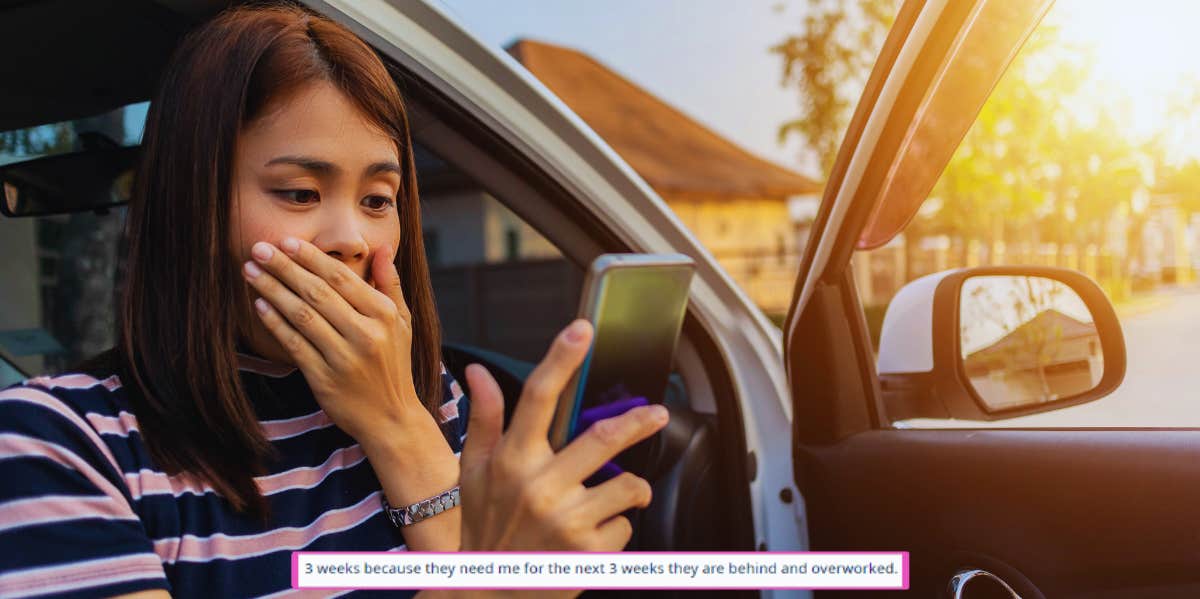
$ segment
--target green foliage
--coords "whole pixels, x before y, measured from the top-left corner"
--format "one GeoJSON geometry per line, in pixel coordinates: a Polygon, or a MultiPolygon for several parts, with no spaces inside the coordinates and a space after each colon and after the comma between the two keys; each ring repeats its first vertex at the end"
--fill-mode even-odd
{"type": "Polygon", "coordinates": [[[54,125],[0,132],[0,154],[9,154],[27,156],[56,153],[70,149],[73,137],[70,123],[59,123],[54,125]]]}
{"type": "Polygon", "coordinates": [[[794,87],[800,100],[800,113],[798,117],[781,125],[777,137],[782,141],[793,135],[800,135],[817,159],[823,175],[829,173],[851,116],[851,110],[865,84],[887,31],[894,18],[897,0],[807,0],[800,34],[789,36],[769,50],[783,58],[782,84],[786,87],[794,87]]]}
{"type": "MultiPolygon", "coordinates": [[[[1123,90],[1102,87],[1093,76],[1096,57],[1091,48],[1066,43],[1055,20],[1049,19],[1036,29],[994,90],[932,192],[933,200],[909,226],[908,238],[938,233],[961,241],[956,247],[965,248],[969,240],[1040,243],[1047,242],[1102,246],[1124,234],[1133,242],[1140,217],[1133,198],[1155,184],[1175,190],[1184,209],[1200,211],[1200,161],[1171,165],[1167,131],[1158,139],[1140,139],[1130,130],[1131,114],[1123,90]]],[[[827,173],[831,166],[858,95],[869,74],[897,5],[889,0],[808,1],[801,31],[770,49],[782,57],[784,84],[795,88],[800,99],[801,116],[780,126],[780,138],[800,134],[827,173]]],[[[1200,83],[1171,108],[1175,120],[1192,119],[1200,94],[1200,83]]]]}
{"type": "Polygon", "coordinates": [[[1115,108],[1106,106],[1094,111],[1080,110],[1082,95],[1096,92],[1087,85],[1093,58],[1087,50],[1062,43],[1052,23],[1037,29],[998,84],[932,193],[942,201],[933,217],[940,232],[967,239],[1096,244],[1104,242],[1110,217],[1144,183],[1139,156],[1144,151],[1120,133],[1125,115],[1114,114],[1115,108]]]}

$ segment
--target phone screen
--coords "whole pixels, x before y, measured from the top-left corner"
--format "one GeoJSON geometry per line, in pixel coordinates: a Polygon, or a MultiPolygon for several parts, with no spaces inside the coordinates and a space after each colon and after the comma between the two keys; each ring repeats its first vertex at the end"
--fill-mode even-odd
{"type": "MultiPolygon", "coordinates": [[[[693,268],[690,264],[616,266],[605,271],[598,283],[590,312],[595,331],[591,349],[581,368],[570,438],[580,434],[594,421],[619,414],[638,405],[662,403],[686,306],[693,268]]],[[[616,462],[625,469],[637,470],[648,449],[648,442],[643,442],[620,455],[616,462]]]]}

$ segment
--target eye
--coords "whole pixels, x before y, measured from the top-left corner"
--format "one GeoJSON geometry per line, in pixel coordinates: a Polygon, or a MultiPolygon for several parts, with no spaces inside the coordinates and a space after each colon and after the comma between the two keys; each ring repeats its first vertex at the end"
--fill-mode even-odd
{"type": "Polygon", "coordinates": [[[391,197],[382,195],[371,195],[363,199],[363,203],[372,210],[377,211],[385,211],[396,203],[391,197]]]}
{"type": "Polygon", "coordinates": [[[308,205],[319,201],[319,195],[315,190],[303,189],[281,189],[277,190],[272,190],[272,193],[286,200],[299,205],[308,205]]]}

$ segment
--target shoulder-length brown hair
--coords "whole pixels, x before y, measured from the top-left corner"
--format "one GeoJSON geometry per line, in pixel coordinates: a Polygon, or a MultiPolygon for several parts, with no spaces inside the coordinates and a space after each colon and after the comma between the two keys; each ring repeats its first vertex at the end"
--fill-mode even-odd
{"type": "Polygon", "coordinates": [[[143,437],[153,458],[169,473],[188,472],[208,482],[237,509],[266,517],[267,503],[253,479],[273,453],[240,381],[236,352],[239,316],[252,314],[231,242],[231,177],[238,133],[274,101],[304,85],[325,80],[340,89],[370,121],[394,139],[403,169],[398,212],[402,224],[397,262],[404,294],[414,318],[412,361],[415,387],[432,416],[441,397],[440,330],[423,247],[414,161],[407,116],[395,82],[372,49],[344,27],[297,7],[279,5],[229,9],[188,35],[173,54],[149,110],[143,138],[143,157],[134,184],[128,220],[129,248],[125,288],[121,304],[118,358],[143,437]]]}

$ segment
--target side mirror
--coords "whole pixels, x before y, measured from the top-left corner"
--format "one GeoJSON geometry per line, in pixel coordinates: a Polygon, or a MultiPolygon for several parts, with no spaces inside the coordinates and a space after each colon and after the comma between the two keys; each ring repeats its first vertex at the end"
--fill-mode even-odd
{"type": "Polygon", "coordinates": [[[1117,388],[1125,375],[1126,357],[1123,335],[1113,307],[1099,287],[1082,273],[1060,268],[1025,266],[955,269],[918,278],[901,289],[887,309],[881,332],[878,366],[888,416],[892,421],[923,417],[971,420],[996,420],[1048,411],[1099,399],[1117,388]]]}

